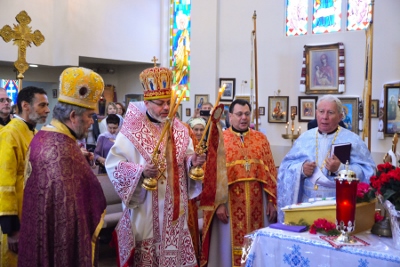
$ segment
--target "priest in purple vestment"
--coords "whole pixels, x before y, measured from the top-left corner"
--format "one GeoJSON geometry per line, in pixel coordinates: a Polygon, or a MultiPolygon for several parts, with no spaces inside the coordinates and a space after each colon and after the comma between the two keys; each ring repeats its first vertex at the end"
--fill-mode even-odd
{"type": "Polygon", "coordinates": [[[87,136],[89,127],[93,122],[92,116],[104,86],[103,79],[96,73],[89,69],[72,67],[63,71],[60,78],[59,99],[53,111],[53,120],[39,132],[35,135],[29,147],[25,172],[26,186],[25,185],[20,234],[18,266],[35,266],[39,267],[58,266],[66,267],[85,266],[97,266],[96,250],[98,243],[98,235],[103,224],[106,202],[101,186],[76,141],[87,136]]]}

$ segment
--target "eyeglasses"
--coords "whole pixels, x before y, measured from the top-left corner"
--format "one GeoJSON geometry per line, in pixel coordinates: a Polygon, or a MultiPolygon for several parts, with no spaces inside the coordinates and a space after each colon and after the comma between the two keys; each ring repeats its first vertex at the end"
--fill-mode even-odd
{"type": "Polygon", "coordinates": [[[247,118],[248,117],[252,114],[249,112],[244,112],[246,113],[240,112],[236,113],[232,113],[238,117],[242,117],[244,114],[247,118]]]}
{"type": "Polygon", "coordinates": [[[161,102],[160,104],[160,102],[156,102],[152,100],[149,100],[149,102],[151,102],[160,107],[164,107],[165,105],[170,106],[171,102],[169,101],[165,102],[161,102]]]}
{"type": "Polygon", "coordinates": [[[324,114],[327,113],[329,117],[336,115],[336,112],[335,111],[327,110],[328,111],[324,110],[319,110],[317,109],[318,114],[322,115],[326,115],[324,114]]]}
{"type": "Polygon", "coordinates": [[[6,102],[11,103],[12,101],[12,99],[8,98],[0,98],[0,103],[2,103],[6,102]]]}

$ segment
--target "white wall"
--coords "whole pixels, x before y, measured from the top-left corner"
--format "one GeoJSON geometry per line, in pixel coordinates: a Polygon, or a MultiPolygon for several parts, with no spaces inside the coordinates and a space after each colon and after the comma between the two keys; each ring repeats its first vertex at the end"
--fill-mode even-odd
{"type": "MultiPolygon", "coordinates": [[[[195,94],[209,94],[211,103],[215,101],[219,77],[236,78],[236,88],[238,93],[249,93],[249,83],[244,87],[248,92],[240,92],[242,80],[250,81],[251,33],[253,29],[253,11],[257,10],[257,34],[259,106],[267,106],[268,96],[274,95],[274,91],[281,90],[281,95],[289,97],[289,105],[297,105],[298,96],[305,95],[299,92],[299,82],[302,60],[303,45],[324,44],[343,42],[345,46],[346,60],[346,92],[343,96],[361,96],[364,84],[365,33],[361,31],[290,37],[285,36],[284,18],[285,14],[284,1],[243,0],[194,0],[192,4],[191,77],[192,100],[195,94]]],[[[75,0],[0,0],[0,26],[16,24],[15,17],[21,10],[26,10],[32,19],[32,30],[40,29],[47,40],[39,47],[33,46],[27,49],[27,62],[55,66],[60,68],[30,69],[25,74],[25,81],[46,81],[53,85],[58,83],[59,74],[67,66],[79,64],[79,56],[130,61],[149,64],[134,66],[119,66],[115,74],[102,75],[106,84],[114,84],[118,91],[118,100],[123,101],[126,93],[141,93],[141,87],[137,77],[140,71],[151,65],[150,59],[155,56],[161,60],[160,64],[167,67],[168,61],[168,20],[168,0],[128,1],[121,0],[105,1],[87,0],[83,1],[75,0]]],[[[373,99],[379,99],[383,84],[400,79],[400,37],[398,33],[400,18],[397,13],[400,8],[400,1],[396,0],[375,1],[373,76],[373,99]]],[[[284,131],[284,124],[268,123],[267,116],[262,116],[260,129],[265,131],[271,143],[276,163],[279,164],[284,155],[290,149],[291,141],[282,139],[281,135],[284,131]]],[[[380,141],[376,139],[377,119],[372,119],[372,151],[376,162],[381,161],[382,154],[391,147],[390,137],[380,141]]],[[[0,41],[0,61],[12,62],[16,60],[17,50],[12,44],[0,41]]],[[[0,67],[0,78],[14,78],[15,74],[11,68],[0,67]]],[[[194,108],[193,100],[183,103],[184,116],[186,108],[194,108]]],[[[300,123],[302,129],[306,129],[306,123],[300,123]]],[[[184,122],[189,117],[183,116],[184,122]]]]}
{"type": "MultiPolygon", "coordinates": [[[[160,57],[160,41],[161,35],[160,22],[161,14],[160,0],[134,1],[119,0],[105,1],[87,0],[83,1],[77,0],[24,0],[1,0],[0,17],[0,26],[16,24],[15,16],[24,9],[32,19],[31,26],[33,31],[39,29],[47,40],[40,46],[27,49],[27,60],[32,63],[54,66],[78,65],[80,56],[150,63],[153,56],[160,57]]],[[[15,47],[2,41],[0,45],[0,61],[15,61],[16,53],[15,47]]]]}
{"type": "MultiPolygon", "coordinates": [[[[268,96],[273,96],[275,91],[281,90],[281,96],[289,96],[289,105],[298,105],[298,96],[306,95],[299,92],[299,83],[302,60],[303,45],[329,44],[343,41],[345,48],[346,72],[346,92],[339,97],[354,96],[362,97],[364,78],[365,33],[361,31],[349,32],[345,31],[336,33],[290,37],[285,37],[285,10],[283,2],[255,0],[246,1],[236,0],[203,0],[193,2],[192,21],[193,32],[191,45],[192,83],[192,94],[202,94],[206,87],[210,92],[210,97],[214,102],[219,77],[229,77],[236,78],[236,91],[240,90],[242,80],[250,81],[251,32],[253,28],[252,16],[255,9],[257,13],[257,37],[259,105],[268,108],[268,96]],[[208,49],[212,50],[215,46],[217,53],[208,53],[208,49]]],[[[373,88],[372,99],[379,99],[383,84],[400,79],[400,36],[396,33],[400,23],[400,17],[396,14],[400,7],[400,1],[393,0],[375,1],[375,8],[373,70],[373,88]]],[[[267,116],[262,116],[260,129],[265,130],[271,144],[276,163],[279,164],[283,157],[290,148],[291,140],[284,140],[281,136],[285,129],[284,124],[274,123],[268,123],[267,116]]],[[[375,161],[380,162],[384,153],[391,147],[391,139],[378,140],[376,136],[377,126],[377,119],[373,118],[372,123],[371,148],[375,161]]],[[[299,123],[295,121],[296,126],[301,125],[302,129],[306,129],[306,123],[299,123]]],[[[248,84],[246,94],[250,91],[248,84]]]]}

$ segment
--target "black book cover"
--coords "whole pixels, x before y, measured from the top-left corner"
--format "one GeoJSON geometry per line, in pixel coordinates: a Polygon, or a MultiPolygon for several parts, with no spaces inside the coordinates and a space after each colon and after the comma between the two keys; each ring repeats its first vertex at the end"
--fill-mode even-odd
{"type": "Polygon", "coordinates": [[[332,146],[331,153],[331,157],[333,154],[344,164],[346,164],[346,161],[349,161],[350,164],[351,145],[351,143],[342,143],[340,144],[333,144],[332,146]]]}

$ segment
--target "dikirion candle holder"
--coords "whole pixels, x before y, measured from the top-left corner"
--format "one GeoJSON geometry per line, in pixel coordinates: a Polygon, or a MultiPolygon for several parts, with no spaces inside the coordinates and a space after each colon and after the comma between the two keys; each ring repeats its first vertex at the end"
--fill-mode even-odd
{"type": "Polygon", "coordinates": [[[360,180],[356,176],[355,172],[349,170],[349,164],[347,161],[345,170],[340,171],[337,177],[335,177],[336,185],[336,227],[341,233],[336,239],[337,242],[346,243],[356,243],[357,241],[349,235],[355,228],[355,218],[356,208],[357,186],[360,180]]]}
{"type": "Polygon", "coordinates": [[[297,135],[295,132],[294,119],[295,121],[295,115],[293,112],[291,115],[292,124],[291,127],[291,134],[288,133],[288,129],[290,125],[288,121],[285,127],[286,129],[286,133],[281,135],[285,139],[290,139],[293,145],[294,140],[295,140],[300,136],[301,132],[301,126],[299,126],[297,130],[297,135]]]}

